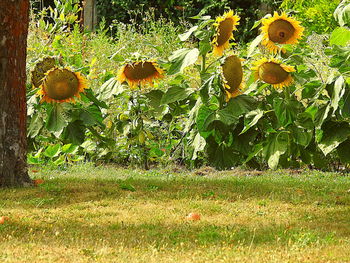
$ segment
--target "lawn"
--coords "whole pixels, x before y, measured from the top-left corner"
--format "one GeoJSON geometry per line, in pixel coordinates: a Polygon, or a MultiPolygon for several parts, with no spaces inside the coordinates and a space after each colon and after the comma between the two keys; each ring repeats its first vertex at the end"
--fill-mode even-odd
{"type": "Polygon", "coordinates": [[[0,215],[7,216],[11,219],[0,226],[0,262],[149,262],[335,262],[350,262],[350,180],[346,175],[308,171],[297,173],[287,170],[261,173],[238,170],[219,172],[208,169],[190,172],[185,170],[170,168],[146,171],[111,167],[95,167],[91,165],[81,165],[62,170],[52,170],[44,168],[31,172],[33,177],[46,179],[43,185],[33,188],[0,190],[0,215]],[[188,221],[185,216],[192,212],[197,212],[202,216],[200,221],[188,221]]]}

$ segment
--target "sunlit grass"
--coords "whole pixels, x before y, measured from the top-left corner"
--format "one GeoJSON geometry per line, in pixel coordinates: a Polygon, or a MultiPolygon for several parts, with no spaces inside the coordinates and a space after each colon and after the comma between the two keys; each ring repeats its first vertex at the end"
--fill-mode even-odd
{"type": "Polygon", "coordinates": [[[85,165],[71,168],[65,171],[43,169],[32,176],[46,179],[45,183],[36,188],[24,189],[0,189],[0,214],[9,216],[11,220],[0,226],[0,259],[4,262],[165,262],[346,262],[350,260],[349,248],[350,244],[350,181],[348,177],[327,173],[307,172],[297,175],[290,175],[287,171],[273,172],[257,176],[249,172],[238,170],[227,172],[210,172],[202,177],[186,171],[175,172],[171,169],[145,171],[85,165]],[[193,222],[186,221],[185,216],[191,212],[201,213],[201,221],[193,222]]]}

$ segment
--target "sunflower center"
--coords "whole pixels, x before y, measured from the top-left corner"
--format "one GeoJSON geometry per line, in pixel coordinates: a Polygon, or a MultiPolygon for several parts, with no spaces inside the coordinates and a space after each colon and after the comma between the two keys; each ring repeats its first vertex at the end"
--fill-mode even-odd
{"type": "Polygon", "coordinates": [[[132,80],[143,80],[153,76],[157,74],[158,71],[152,63],[153,62],[139,62],[139,63],[131,65],[127,65],[124,71],[126,78],[132,80]]]}
{"type": "Polygon", "coordinates": [[[282,68],[279,64],[272,62],[266,62],[260,66],[258,72],[260,80],[261,79],[265,82],[271,84],[277,84],[281,83],[287,79],[289,75],[289,73],[282,68]]]}
{"type": "Polygon", "coordinates": [[[232,35],[232,31],[234,30],[234,23],[233,19],[227,18],[226,19],[220,22],[218,29],[217,45],[220,46],[222,45],[230,39],[232,35]]]}
{"type": "Polygon", "coordinates": [[[52,99],[57,100],[63,100],[68,99],[74,97],[78,93],[79,89],[79,81],[77,77],[76,77],[74,73],[66,69],[57,69],[52,72],[50,72],[45,81],[45,85],[44,86],[47,96],[52,99]]]}
{"type": "Polygon", "coordinates": [[[274,42],[277,43],[282,44],[286,43],[289,39],[293,37],[295,30],[295,29],[291,23],[283,19],[278,19],[270,24],[268,31],[269,39],[274,42]]]}
{"type": "Polygon", "coordinates": [[[229,91],[232,92],[238,89],[240,86],[242,82],[243,78],[243,72],[241,63],[240,59],[236,56],[232,55],[234,56],[227,57],[222,67],[223,71],[223,75],[226,81],[226,85],[229,87],[229,91]]]}

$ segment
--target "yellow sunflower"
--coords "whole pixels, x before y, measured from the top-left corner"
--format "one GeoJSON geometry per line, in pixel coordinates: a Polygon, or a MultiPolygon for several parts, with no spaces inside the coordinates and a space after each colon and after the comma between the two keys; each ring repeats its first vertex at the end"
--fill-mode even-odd
{"type": "Polygon", "coordinates": [[[135,88],[138,84],[148,84],[152,85],[154,80],[159,79],[164,77],[164,71],[160,68],[156,62],[148,61],[140,61],[126,64],[119,70],[117,78],[120,83],[122,83],[126,81],[131,88],[135,88]]]}
{"type": "Polygon", "coordinates": [[[228,100],[241,94],[243,89],[243,71],[241,61],[242,60],[235,55],[231,55],[225,59],[224,63],[222,66],[222,75],[223,77],[224,87],[226,94],[226,99],[228,102],[228,100]]]}
{"type": "Polygon", "coordinates": [[[266,59],[268,58],[264,58],[255,62],[252,70],[254,70],[256,79],[260,79],[266,83],[271,84],[274,88],[278,89],[282,89],[282,88],[290,85],[294,81],[290,73],[291,72],[295,72],[294,66],[288,66],[281,63],[281,62],[274,58],[266,59]]]}
{"type": "Polygon", "coordinates": [[[41,85],[43,80],[45,77],[45,73],[49,71],[51,69],[55,67],[56,63],[56,62],[55,58],[51,57],[45,57],[37,63],[36,64],[34,68],[31,72],[31,80],[33,87],[37,88],[41,85]]]}
{"type": "Polygon", "coordinates": [[[301,26],[299,21],[287,16],[285,12],[280,15],[276,12],[275,12],[273,17],[268,18],[262,20],[262,25],[261,30],[263,37],[262,44],[266,46],[271,52],[276,53],[281,50],[285,52],[283,49],[278,46],[278,44],[296,44],[303,35],[304,27],[301,26]]]}
{"type": "Polygon", "coordinates": [[[54,68],[48,72],[47,72],[39,91],[38,90],[38,94],[42,96],[42,102],[45,101],[49,103],[54,102],[62,103],[63,102],[75,102],[75,97],[80,98],[80,93],[84,91],[87,87],[85,78],[78,72],[74,72],[66,68],[54,68]]]}
{"type": "Polygon", "coordinates": [[[232,10],[231,10],[227,12],[222,16],[218,17],[213,25],[216,27],[216,33],[214,37],[212,42],[213,46],[213,51],[214,55],[221,56],[222,56],[224,50],[228,48],[229,46],[229,40],[234,39],[233,36],[233,31],[238,29],[236,27],[239,23],[240,17],[234,14],[232,10]]]}

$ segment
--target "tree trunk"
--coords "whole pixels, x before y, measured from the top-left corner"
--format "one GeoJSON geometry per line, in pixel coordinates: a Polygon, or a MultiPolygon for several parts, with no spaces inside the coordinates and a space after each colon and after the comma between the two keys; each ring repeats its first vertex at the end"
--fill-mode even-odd
{"type": "Polygon", "coordinates": [[[84,1],[83,10],[83,23],[85,28],[89,30],[94,31],[97,23],[97,14],[96,1],[94,0],[86,0],[84,1]]]}
{"type": "Polygon", "coordinates": [[[26,137],[26,58],[27,39],[29,18],[29,0],[0,0],[0,187],[7,186],[21,186],[30,185],[31,181],[28,175],[26,161],[27,146],[26,137]]]}

